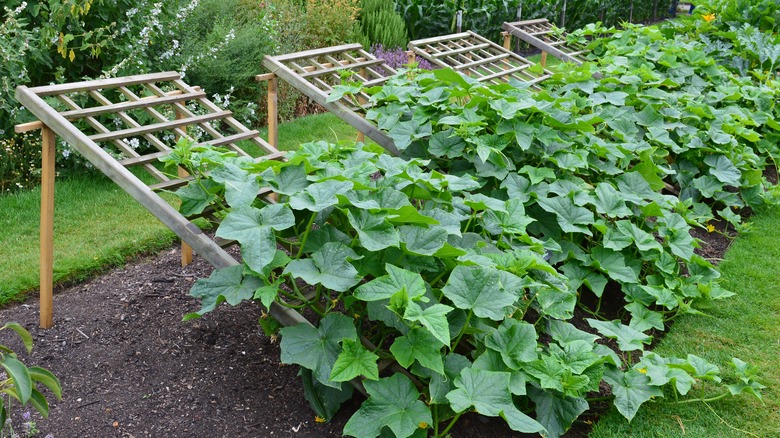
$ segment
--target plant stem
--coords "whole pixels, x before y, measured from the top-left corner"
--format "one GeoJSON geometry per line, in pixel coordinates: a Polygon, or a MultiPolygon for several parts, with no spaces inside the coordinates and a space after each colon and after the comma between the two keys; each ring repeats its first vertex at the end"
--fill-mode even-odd
{"type": "Polygon", "coordinates": [[[465,323],[458,336],[454,342],[450,351],[454,352],[469,325],[470,321],[471,318],[473,314],[473,310],[469,310],[469,312],[467,315],[465,323]]]}
{"type": "Polygon", "coordinates": [[[719,400],[720,399],[724,398],[730,395],[730,392],[724,392],[722,394],[708,398],[689,399],[689,400],[676,401],[675,403],[688,403],[701,402],[705,403],[719,400]]]}
{"type": "Polygon", "coordinates": [[[295,258],[298,259],[301,257],[306,242],[309,234],[312,228],[316,215],[317,214],[313,212],[308,222],[303,236],[301,240],[301,244],[297,254],[295,258]]]}
{"type": "Polygon", "coordinates": [[[436,435],[439,437],[443,437],[446,436],[449,431],[454,425],[460,417],[465,411],[459,413],[457,413],[450,422],[446,428],[442,431],[440,435],[436,435]]]}

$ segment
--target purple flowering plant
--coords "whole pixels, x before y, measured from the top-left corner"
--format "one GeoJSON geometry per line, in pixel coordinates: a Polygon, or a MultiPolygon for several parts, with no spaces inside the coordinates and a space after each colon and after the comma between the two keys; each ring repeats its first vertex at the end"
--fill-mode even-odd
{"type": "MultiPolygon", "coordinates": [[[[371,47],[370,52],[379,59],[383,59],[388,66],[394,69],[400,68],[409,64],[407,52],[402,48],[386,48],[381,44],[376,44],[371,47]]],[[[417,59],[417,68],[424,70],[432,70],[433,67],[428,60],[422,59],[417,59]]]]}

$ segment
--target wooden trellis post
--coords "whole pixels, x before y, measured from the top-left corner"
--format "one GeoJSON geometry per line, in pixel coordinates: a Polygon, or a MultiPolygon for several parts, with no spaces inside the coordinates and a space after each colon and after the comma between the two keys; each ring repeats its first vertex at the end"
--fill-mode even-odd
{"type": "Polygon", "coordinates": [[[55,133],[45,124],[42,128],[42,162],[40,240],[40,328],[49,328],[53,327],[53,255],[54,199],[55,173],[56,141],[55,133]]]}
{"type": "Polygon", "coordinates": [[[54,196],[56,152],[56,133],[39,121],[17,125],[15,127],[15,133],[21,133],[40,129],[42,137],[41,188],[41,208],[39,233],[40,243],[39,277],[40,285],[40,309],[39,324],[41,328],[51,328],[53,324],[53,258],[54,196]]]}

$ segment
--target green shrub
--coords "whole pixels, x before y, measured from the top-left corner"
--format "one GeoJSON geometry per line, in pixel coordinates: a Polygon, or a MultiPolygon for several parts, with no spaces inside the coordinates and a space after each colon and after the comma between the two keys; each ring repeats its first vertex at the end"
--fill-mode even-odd
{"type": "Polygon", "coordinates": [[[391,0],[363,0],[361,5],[360,20],[360,25],[362,33],[366,37],[366,41],[359,41],[367,48],[376,44],[380,44],[384,47],[389,48],[404,48],[408,42],[406,26],[402,16],[396,13],[394,7],[394,2],[391,0]]]}
{"type": "Polygon", "coordinates": [[[304,43],[307,48],[319,48],[342,44],[350,40],[360,9],[359,0],[306,0],[305,7],[305,19],[307,26],[306,36],[304,43]]]}

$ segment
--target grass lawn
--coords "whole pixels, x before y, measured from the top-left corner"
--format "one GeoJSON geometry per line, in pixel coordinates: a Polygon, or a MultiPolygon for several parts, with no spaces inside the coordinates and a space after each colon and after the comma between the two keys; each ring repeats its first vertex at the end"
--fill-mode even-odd
{"type": "MultiPolygon", "coordinates": [[[[110,180],[100,174],[90,173],[59,179],[55,185],[54,276],[56,283],[82,279],[94,273],[125,262],[128,257],[165,248],[175,240],[174,234],[110,180]]],[[[40,189],[0,197],[0,304],[23,299],[28,291],[37,289],[39,285],[39,243],[40,189]]],[[[356,131],[332,114],[317,114],[279,125],[279,150],[292,150],[302,143],[317,140],[333,141],[355,139],[356,131]]]]}
{"type": "Polygon", "coordinates": [[[643,405],[630,425],[614,410],[596,424],[591,437],[741,437],[749,436],[768,437],[780,437],[780,369],[777,365],[780,354],[780,232],[780,207],[753,216],[754,226],[752,231],[737,238],[720,264],[725,286],[737,294],[707,313],[713,317],[686,316],[676,322],[654,351],[665,356],[695,354],[720,366],[724,372],[733,355],[761,369],[759,381],[768,387],[763,392],[763,403],[752,396],[722,399],[706,405],[702,403],[675,404],[662,401],[643,405]]]}

